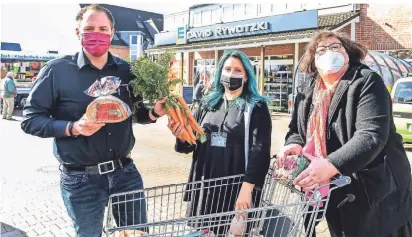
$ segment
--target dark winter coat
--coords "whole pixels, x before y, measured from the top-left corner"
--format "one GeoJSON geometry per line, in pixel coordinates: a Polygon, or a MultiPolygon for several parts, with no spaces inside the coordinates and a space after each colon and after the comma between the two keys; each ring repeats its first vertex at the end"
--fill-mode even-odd
{"type": "MultiPolygon", "coordinates": [[[[387,236],[412,219],[412,193],[411,168],[403,146],[401,136],[397,134],[392,115],[392,107],[390,95],[382,79],[378,74],[362,64],[351,65],[339,84],[333,97],[329,110],[327,128],[327,158],[342,174],[352,177],[352,184],[336,190],[332,193],[327,213],[327,219],[343,229],[346,236],[387,236]],[[339,210],[336,206],[345,198],[347,194],[353,194],[357,197],[353,202],[344,204],[339,210]]],[[[311,108],[315,80],[311,79],[306,83],[296,97],[295,108],[286,138],[286,144],[296,144],[305,145],[307,136],[307,123],[311,108]]]]}

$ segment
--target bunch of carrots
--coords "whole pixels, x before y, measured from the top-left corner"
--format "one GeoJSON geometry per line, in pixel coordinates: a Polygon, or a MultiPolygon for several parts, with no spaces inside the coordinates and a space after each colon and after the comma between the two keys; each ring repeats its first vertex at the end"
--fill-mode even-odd
{"type": "Polygon", "coordinates": [[[166,100],[165,104],[167,113],[169,118],[179,125],[183,124],[184,126],[180,135],[179,139],[184,140],[190,144],[196,144],[196,141],[204,142],[206,138],[205,134],[203,130],[197,122],[194,117],[192,113],[184,99],[185,98],[174,96],[169,96],[166,100]]]}

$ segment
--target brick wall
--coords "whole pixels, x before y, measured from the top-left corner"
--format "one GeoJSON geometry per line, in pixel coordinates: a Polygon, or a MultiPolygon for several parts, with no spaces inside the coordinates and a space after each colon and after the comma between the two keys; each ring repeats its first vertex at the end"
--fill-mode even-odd
{"type": "MultiPolygon", "coordinates": [[[[265,46],[265,55],[277,55],[294,54],[294,44],[287,44],[285,45],[279,45],[265,46]]],[[[257,47],[253,48],[244,48],[239,50],[241,50],[247,54],[249,56],[260,56],[261,52],[261,48],[260,47],[257,47]]]]}
{"type": "Polygon", "coordinates": [[[301,57],[302,57],[306,50],[306,47],[308,43],[299,43],[299,55],[298,53],[299,61],[301,57]]]}
{"type": "Polygon", "coordinates": [[[340,30],[339,31],[339,32],[344,34],[344,35],[350,39],[351,35],[351,26],[350,24],[348,25],[342,29],[340,30]]]}
{"type": "Polygon", "coordinates": [[[111,46],[109,50],[112,54],[121,58],[124,59],[129,57],[129,48],[123,47],[115,47],[111,46]]]}
{"type": "Polygon", "coordinates": [[[294,49],[295,51],[294,44],[286,44],[284,45],[280,45],[266,46],[265,49],[265,55],[277,55],[294,54],[294,49]]]}
{"type": "Polygon", "coordinates": [[[215,59],[215,51],[203,51],[199,52],[195,52],[194,54],[194,58],[195,60],[202,59],[215,59]]]}
{"type": "Polygon", "coordinates": [[[361,43],[365,44],[369,49],[374,50],[410,49],[412,48],[412,4],[360,4],[356,7],[361,11],[360,20],[360,24],[357,24],[356,29],[356,40],[361,43]]]}

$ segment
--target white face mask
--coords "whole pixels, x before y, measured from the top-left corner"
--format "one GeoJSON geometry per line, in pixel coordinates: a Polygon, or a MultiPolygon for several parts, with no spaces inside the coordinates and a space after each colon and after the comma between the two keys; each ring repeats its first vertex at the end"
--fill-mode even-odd
{"type": "Polygon", "coordinates": [[[318,70],[324,74],[332,74],[337,72],[341,70],[345,64],[345,60],[344,55],[338,52],[334,52],[327,49],[326,53],[318,57],[316,61],[315,60],[315,65],[318,70]]]}

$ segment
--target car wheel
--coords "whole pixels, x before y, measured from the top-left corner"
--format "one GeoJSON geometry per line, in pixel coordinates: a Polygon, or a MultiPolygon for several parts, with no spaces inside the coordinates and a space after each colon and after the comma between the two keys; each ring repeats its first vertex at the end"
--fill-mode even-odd
{"type": "Polygon", "coordinates": [[[28,98],[22,98],[20,101],[20,106],[19,104],[20,108],[22,108],[23,109],[26,103],[27,99],[28,98]]]}

